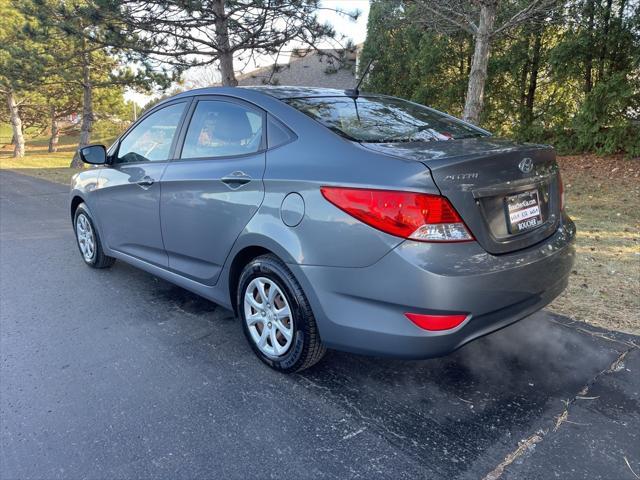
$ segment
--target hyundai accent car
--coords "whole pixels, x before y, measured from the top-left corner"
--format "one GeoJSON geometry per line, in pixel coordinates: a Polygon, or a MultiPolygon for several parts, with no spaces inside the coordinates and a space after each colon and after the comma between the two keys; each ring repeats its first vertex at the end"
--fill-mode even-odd
{"type": "Polygon", "coordinates": [[[251,88],[208,88],[181,93],[151,108],[108,149],[98,144],[80,149],[81,159],[95,166],[73,177],[69,207],[83,262],[94,268],[110,267],[117,258],[235,311],[252,348],[262,361],[282,372],[300,371],[319,361],[327,348],[366,354],[410,358],[426,358],[447,354],[466,343],[519,320],[544,307],[565,289],[574,259],[574,225],[565,212],[562,182],[551,146],[512,143],[436,110],[394,97],[328,89],[293,87],[259,87],[251,88]]]}

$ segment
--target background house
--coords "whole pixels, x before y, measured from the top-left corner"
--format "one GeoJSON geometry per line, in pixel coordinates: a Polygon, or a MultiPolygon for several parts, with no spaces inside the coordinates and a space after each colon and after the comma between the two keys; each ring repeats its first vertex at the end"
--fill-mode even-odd
{"type": "Polygon", "coordinates": [[[356,81],[356,73],[359,55],[363,45],[359,45],[348,48],[342,49],[297,49],[292,52],[288,63],[273,64],[236,76],[240,86],[274,85],[309,86],[341,89],[354,88],[356,81]]]}

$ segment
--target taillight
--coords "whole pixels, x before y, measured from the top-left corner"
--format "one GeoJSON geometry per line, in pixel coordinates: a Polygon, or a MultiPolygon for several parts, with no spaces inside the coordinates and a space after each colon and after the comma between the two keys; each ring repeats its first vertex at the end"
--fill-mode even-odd
{"type": "Polygon", "coordinates": [[[321,192],[326,199],[337,207],[361,221],[384,232],[401,237],[419,241],[434,242],[442,241],[446,242],[465,241],[473,240],[473,237],[458,214],[448,200],[443,196],[411,192],[335,187],[322,187],[321,192]]]}
{"type": "Polygon", "coordinates": [[[560,209],[562,212],[565,208],[565,193],[563,181],[560,173],[558,170],[558,183],[559,189],[560,205],[560,209]]]}
{"type": "Polygon", "coordinates": [[[454,328],[458,326],[468,318],[468,314],[433,315],[418,314],[412,313],[405,313],[405,316],[417,326],[425,330],[436,331],[446,330],[454,328]]]}

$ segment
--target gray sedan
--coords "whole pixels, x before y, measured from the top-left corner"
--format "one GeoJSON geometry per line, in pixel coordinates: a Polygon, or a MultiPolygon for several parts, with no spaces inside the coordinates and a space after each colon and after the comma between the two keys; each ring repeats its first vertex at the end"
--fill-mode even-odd
{"type": "Polygon", "coordinates": [[[229,308],[239,316],[246,337],[260,360],[283,372],[296,372],[319,362],[327,348],[408,358],[425,358],[446,354],[471,341],[523,318],[545,306],[564,290],[573,264],[575,227],[564,211],[563,188],[553,149],[546,145],[515,144],[438,111],[394,97],[325,89],[293,87],[261,87],[253,88],[210,88],[181,93],[153,107],[108,149],[99,144],[80,149],[81,159],[95,166],[76,175],[71,184],[70,211],[82,260],[91,267],[104,269],[120,259],[229,308]]]}

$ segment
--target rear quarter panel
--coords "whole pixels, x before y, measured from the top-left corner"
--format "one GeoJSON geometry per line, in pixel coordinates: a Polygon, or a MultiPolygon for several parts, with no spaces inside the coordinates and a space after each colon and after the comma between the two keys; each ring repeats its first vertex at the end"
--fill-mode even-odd
{"type": "Polygon", "coordinates": [[[282,103],[283,109],[276,116],[293,130],[298,138],[292,142],[268,151],[264,178],[265,194],[263,204],[247,226],[245,234],[265,235],[271,242],[277,242],[287,253],[285,261],[305,265],[360,267],[371,265],[400,243],[403,239],[382,232],[362,223],[325,200],[320,191],[321,186],[343,186],[365,188],[409,190],[432,193],[438,193],[429,171],[422,163],[392,157],[370,151],[333,133],[312,119],[282,103]],[[284,198],[292,191],[300,194],[304,202],[304,215],[302,221],[294,227],[286,226],[281,217],[281,208],[284,198]]]}

